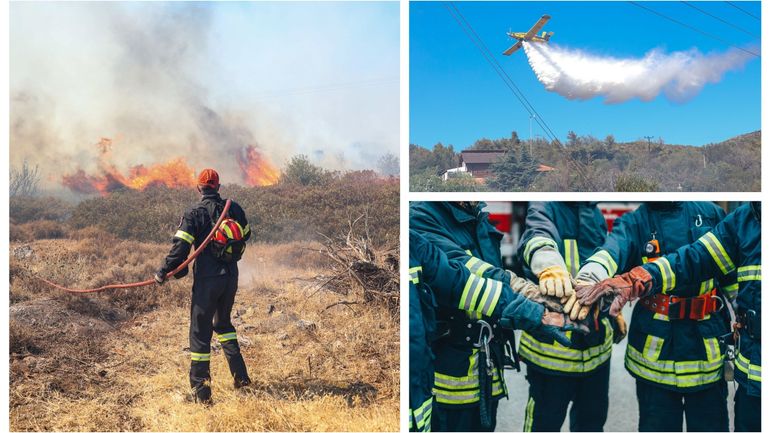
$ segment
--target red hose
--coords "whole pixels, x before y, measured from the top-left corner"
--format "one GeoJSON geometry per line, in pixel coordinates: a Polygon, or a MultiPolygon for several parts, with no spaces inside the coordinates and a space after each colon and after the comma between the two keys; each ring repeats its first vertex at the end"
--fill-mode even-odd
{"type": "MultiPolygon", "coordinates": [[[[57,289],[72,293],[92,293],[111,289],[130,288],[134,288],[147,286],[157,282],[153,279],[146,280],[141,282],[122,284],[112,284],[90,289],[75,289],[64,287],[41,277],[35,277],[38,279],[57,289]]],[[[213,237],[216,231],[226,216],[231,204],[231,200],[227,199],[221,215],[211,231],[201,244],[185,261],[172,271],[166,274],[166,279],[170,278],[188,266],[206,247],[213,237]]]]}

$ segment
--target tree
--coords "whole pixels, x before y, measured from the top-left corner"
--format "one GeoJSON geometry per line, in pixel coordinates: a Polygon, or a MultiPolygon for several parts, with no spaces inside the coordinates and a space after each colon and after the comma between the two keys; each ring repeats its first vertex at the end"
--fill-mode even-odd
{"type": "Polygon", "coordinates": [[[38,191],[39,183],[41,177],[38,164],[31,168],[27,160],[24,160],[22,165],[19,169],[12,167],[10,170],[10,176],[9,193],[11,197],[18,196],[23,196],[27,197],[37,195],[38,191]]]}
{"type": "Polygon", "coordinates": [[[398,176],[400,172],[400,164],[399,157],[391,152],[387,152],[378,159],[377,166],[380,174],[384,176],[398,176]]]}
{"type": "Polygon", "coordinates": [[[328,172],[322,168],[312,164],[306,155],[301,154],[293,157],[286,166],[281,177],[281,182],[292,184],[297,184],[305,186],[312,185],[323,185],[328,181],[330,176],[328,172]]]}
{"type": "Polygon", "coordinates": [[[580,139],[579,137],[574,131],[570,130],[567,135],[567,144],[570,146],[574,146],[580,144],[580,139]]]}
{"type": "Polygon", "coordinates": [[[492,176],[488,179],[487,184],[491,189],[501,191],[519,191],[528,189],[535,179],[538,173],[537,170],[538,165],[531,156],[527,146],[522,146],[518,156],[515,151],[506,152],[502,158],[491,166],[492,176]]]}

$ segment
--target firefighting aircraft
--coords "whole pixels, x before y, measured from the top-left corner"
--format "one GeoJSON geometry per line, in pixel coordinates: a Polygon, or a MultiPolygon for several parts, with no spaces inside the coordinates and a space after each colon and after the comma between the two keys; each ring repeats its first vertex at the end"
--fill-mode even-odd
{"type": "Polygon", "coordinates": [[[527,33],[519,32],[507,32],[508,36],[513,39],[517,39],[517,42],[512,46],[503,52],[504,55],[509,56],[520,48],[522,47],[522,41],[547,43],[554,32],[547,32],[543,31],[541,35],[537,35],[541,28],[547,23],[550,18],[550,15],[543,15],[527,33]]]}

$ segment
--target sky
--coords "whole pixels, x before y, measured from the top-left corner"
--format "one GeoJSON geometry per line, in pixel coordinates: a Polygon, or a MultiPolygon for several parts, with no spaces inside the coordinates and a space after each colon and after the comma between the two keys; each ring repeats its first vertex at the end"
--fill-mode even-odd
{"type": "MultiPolygon", "coordinates": [[[[506,35],[508,30],[526,32],[544,13],[553,17],[542,30],[553,31],[552,44],[604,56],[640,58],[655,48],[668,52],[696,49],[702,53],[725,52],[729,46],[626,2],[456,2],[456,6],[555,134],[564,142],[568,131],[603,138],[612,133],[618,141],[632,141],[647,136],[661,137],[666,143],[702,145],[761,129],[760,58],[750,60],[742,69],[726,73],[720,82],[706,85],[701,92],[686,102],[674,102],[661,95],[647,103],[637,99],[610,105],[599,98],[582,101],[569,99],[544,89],[529,65],[523,49],[508,57],[500,54],[513,43],[506,35]]],[[[449,13],[443,3],[411,2],[410,8],[410,142],[429,148],[439,142],[462,150],[481,138],[504,138],[516,130],[521,138],[530,138],[530,115],[515,98],[449,13]]],[[[760,39],[737,30],[680,2],[643,2],[645,6],[744,48],[756,44],[752,49],[758,52],[760,39]]],[[[724,2],[693,2],[696,6],[755,35],[760,35],[761,22],[724,2]]],[[[760,2],[737,2],[738,6],[760,17],[760,2]]],[[[532,121],[532,136],[546,134],[532,121]]]]}
{"type": "Polygon", "coordinates": [[[103,137],[113,138],[115,162],[121,168],[164,161],[183,155],[196,169],[220,160],[221,168],[234,168],[235,158],[219,156],[251,141],[280,168],[294,155],[301,153],[331,169],[375,168],[376,159],[386,152],[399,153],[399,2],[248,3],[106,2],[42,3],[13,2],[10,6],[11,165],[18,165],[25,159],[42,166],[45,180],[60,179],[60,175],[79,168],[91,171],[98,167],[95,144],[103,137]]]}

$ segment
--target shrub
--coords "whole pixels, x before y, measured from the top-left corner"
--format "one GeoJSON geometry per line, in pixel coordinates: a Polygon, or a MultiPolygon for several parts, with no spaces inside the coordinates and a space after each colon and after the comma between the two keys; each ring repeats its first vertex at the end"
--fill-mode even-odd
{"type": "Polygon", "coordinates": [[[25,197],[15,196],[9,198],[9,213],[10,219],[18,223],[22,223],[39,220],[66,221],[70,216],[73,209],[73,205],[53,197],[25,197]]]}

